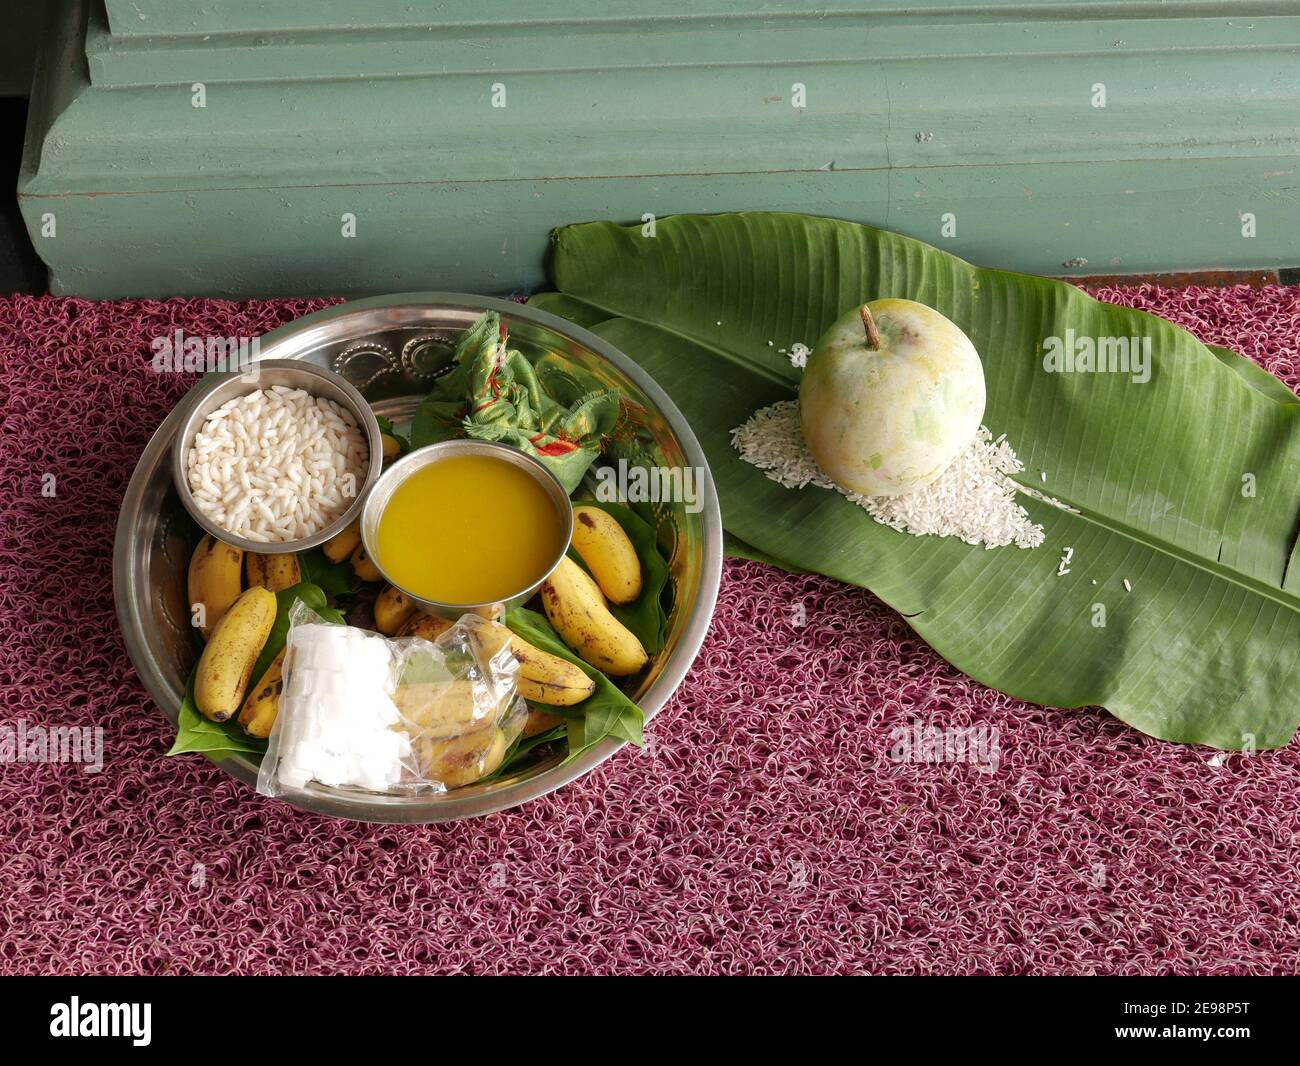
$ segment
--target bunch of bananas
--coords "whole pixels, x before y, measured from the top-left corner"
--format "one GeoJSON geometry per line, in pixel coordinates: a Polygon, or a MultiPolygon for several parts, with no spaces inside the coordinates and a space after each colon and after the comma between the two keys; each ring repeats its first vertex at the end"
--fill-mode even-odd
{"type": "Polygon", "coordinates": [[[412,751],[421,775],[451,788],[461,787],[491,773],[498,768],[511,744],[520,733],[525,721],[525,713],[515,706],[515,692],[503,693],[501,704],[486,706],[484,688],[480,682],[466,677],[442,682],[421,682],[399,685],[393,696],[412,740],[412,751]]]}
{"type": "MultiPolygon", "coordinates": [[[[630,676],[644,668],[649,658],[637,637],[610,612],[607,603],[628,604],[640,596],[643,582],[638,553],[618,521],[598,507],[575,504],[572,545],[590,573],[566,557],[542,586],[541,597],[545,612],[559,635],[586,663],[612,676],[630,676]]],[[[489,657],[507,646],[519,664],[518,693],[531,703],[563,708],[581,703],[594,692],[594,682],[581,667],[535,647],[494,620],[492,626],[480,628],[478,639],[489,657]]],[[[423,614],[412,600],[393,586],[385,586],[373,603],[375,629],[389,636],[420,636],[433,641],[453,623],[423,614]]],[[[562,718],[533,707],[523,735],[527,737],[561,724],[562,718]]],[[[341,542],[331,556],[341,562],[358,545],[341,542]]]]}
{"type": "MultiPolygon", "coordinates": [[[[519,665],[516,681],[517,693],[530,702],[560,707],[578,704],[594,693],[595,684],[579,667],[559,657],[538,649],[495,620],[487,619],[488,624],[476,630],[481,652],[488,658],[494,657],[507,646],[519,665]]],[[[423,613],[399,590],[387,585],[374,603],[375,628],[386,635],[402,637],[413,636],[433,642],[453,625],[453,621],[423,613]]],[[[563,722],[561,717],[531,707],[523,732],[525,736],[533,736],[563,722]]]]}
{"type": "Polygon", "coordinates": [[[238,711],[238,720],[248,735],[264,738],[269,735],[278,708],[283,653],[274,660],[256,684],[249,688],[250,675],[275,620],[277,605],[275,593],[301,581],[301,570],[296,554],[265,555],[243,551],[206,535],[195,549],[188,569],[188,590],[193,620],[207,640],[195,676],[195,702],[200,712],[211,721],[227,721],[238,711]]]}
{"type": "Polygon", "coordinates": [[[636,550],[618,522],[606,512],[593,506],[575,505],[572,546],[590,573],[566,557],[541,587],[541,597],[545,613],[558,634],[584,661],[614,677],[631,676],[645,667],[649,658],[638,638],[611,613],[607,603],[626,604],[636,599],[642,588],[642,574],[636,550]]]}

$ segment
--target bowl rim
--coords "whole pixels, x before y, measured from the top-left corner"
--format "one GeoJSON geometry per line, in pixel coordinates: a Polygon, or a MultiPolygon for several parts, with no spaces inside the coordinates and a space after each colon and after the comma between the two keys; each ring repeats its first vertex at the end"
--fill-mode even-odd
{"type": "Polygon", "coordinates": [[[449,617],[527,600],[550,577],[568,551],[573,532],[573,513],[568,494],[553,473],[533,456],[504,443],[473,438],[453,438],[416,448],[389,465],[367,491],[360,518],[361,541],[368,557],[387,583],[417,604],[437,612],[447,612],[449,617]],[[461,453],[500,455],[500,461],[525,469],[544,488],[556,507],[561,543],[560,549],[542,573],[528,586],[499,599],[469,603],[442,602],[423,597],[395,581],[385,570],[379,554],[371,541],[372,532],[376,534],[384,511],[370,517],[385,488],[385,482],[392,481],[385,507],[398,487],[420,470],[461,453]],[[558,502],[561,495],[566,503],[562,511],[558,502]]]}
{"type": "MultiPolygon", "coordinates": [[[[186,476],[186,455],[200,427],[197,412],[212,394],[244,378],[247,372],[238,371],[216,372],[201,377],[176,407],[185,411],[176,429],[171,446],[173,486],[185,509],[202,529],[219,541],[247,552],[263,555],[286,554],[309,550],[331,539],[360,517],[369,490],[383,473],[382,436],[378,420],[369,404],[358,390],[338,373],[305,360],[261,358],[252,361],[260,368],[295,372],[329,382],[342,392],[354,417],[365,434],[369,451],[366,474],[348,508],[328,524],[310,535],[290,541],[262,542],[238,536],[215,523],[196,504],[186,476]]],[[[254,381],[240,396],[263,390],[270,386],[254,381]]]]}
{"type": "MultiPolygon", "coordinates": [[[[578,344],[611,363],[653,401],[668,424],[687,462],[701,471],[702,562],[692,610],[674,651],[639,702],[648,723],[676,690],[696,658],[711,622],[721,581],[723,553],[723,531],[715,484],[704,452],[689,424],[661,386],[631,358],[593,332],[552,314],[514,301],[462,293],[406,292],[335,304],[287,323],[260,338],[260,349],[272,357],[277,347],[301,336],[303,349],[309,347],[313,333],[337,318],[375,311],[388,312],[395,327],[401,310],[447,309],[471,314],[491,309],[539,325],[578,344]]],[[[591,771],[621,749],[627,742],[608,737],[576,758],[521,780],[497,782],[494,790],[469,794],[460,789],[431,798],[412,799],[315,791],[297,793],[285,799],[298,809],[357,821],[391,824],[436,823],[497,813],[550,793],[591,771]]],[[[117,525],[114,548],[114,594],[118,621],[129,656],[145,687],[167,719],[175,725],[178,703],[157,656],[145,638],[143,594],[132,582],[132,529],[160,456],[165,453],[178,429],[184,401],[170,412],[148,442],[127,487],[117,525]]],[[[257,764],[238,754],[204,753],[208,760],[248,786],[256,787],[257,764]]]]}

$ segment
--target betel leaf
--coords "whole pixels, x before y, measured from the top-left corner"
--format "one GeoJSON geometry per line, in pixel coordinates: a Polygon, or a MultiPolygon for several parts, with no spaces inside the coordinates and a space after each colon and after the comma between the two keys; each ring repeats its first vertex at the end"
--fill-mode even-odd
{"type": "Polygon", "coordinates": [[[410,430],[410,445],[416,449],[445,440],[453,439],[462,435],[459,427],[442,419],[433,405],[426,401],[419,406],[412,416],[410,430]]]}
{"type": "MultiPolygon", "coordinates": [[[[234,718],[225,722],[213,722],[203,716],[194,702],[194,684],[197,663],[187,682],[186,692],[178,713],[177,736],[167,755],[197,752],[214,754],[240,752],[260,755],[266,751],[266,741],[247,736],[234,718]]],[[[318,586],[305,581],[276,593],[277,614],[269,635],[250,674],[250,683],[255,685],[285,645],[290,624],[289,610],[299,599],[325,621],[340,624],[344,622],[342,612],[328,606],[324,591],[318,586]]]]}
{"type": "Polygon", "coordinates": [[[310,582],[304,581],[276,593],[277,614],[268,638],[255,664],[252,674],[253,679],[260,678],[285,645],[290,625],[289,612],[295,602],[300,601],[324,621],[336,624],[345,624],[346,620],[342,612],[329,606],[324,590],[310,582]]]}
{"type": "Polygon", "coordinates": [[[188,753],[209,753],[217,757],[241,752],[260,756],[266,750],[266,741],[248,737],[234,720],[220,723],[208,720],[199,712],[194,699],[194,687],[197,663],[187,681],[185,694],[178,712],[177,735],[171,748],[165,754],[169,756],[188,753]]]}
{"type": "Polygon", "coordinates": [[[298,553],[302,581],[318,586],[328,596],[338,596],[345,595],[353,591],[355,574],[348,560],[337,563],[331,562],[320,547],[298,553]]]}
{"type": "MultiPolygon", "coordinates": [[[[654,655],[663,648],[667,617],[662,601],[663,592],[669,576],[667,564],[659,550],[654,528],[623,504],[587,499],[574,502],[604,510],[619,523],[633,545],[641,565],[642,590],[637,599],[627,605],[607,604],[611,613],[638,638],[647,653],[654,655]]],[[[579,564],[585,566],[575,550],[569,552],[579,564]]]]}
{"type": "Polygon", "coordinates": [[[1300,491],[1300,401],[1281,383],[1237,355],[1204,345],[1182,329],[1148,313],[1098,302],[1067,283],[973,266],[926,244],[867,226],[791,214],[747,213],[660,219],[651,240],[638,227],[596,223],[562,228],[553,235],[552,275],[559,297],[534,297],[539,307],[580,318],[645,368],[673,398],[698,434],[717,482],[725,527],[739,540],[775,560],[867,587],[897,610],[945,659],[983,683],[1030,701],[1057,706],[1100,705],[1142,731],[1165,739],[1233,749],[1283,746],[1300,723],[1300,547],[1295,547],[1300,491]],[[988,394],[985,421],[995,436],[1005,432],[1027,467],[1021,483],[1062,500],[1076,514],[1024,496],[1031,517],[1045,526],[1046,544],[1036,549],[973,547],[951,538],[914,537],[888,529],[833,491],[784,489],[738,458],[728,436],[758,408],[796,396],[799,373],[779,351],[799,341],[812,347],[828,325],[856,303],[884,297],[909,298],[935,307],[968,333],[983,358],[988,394]],[[1043,354],[1072,337],[1124,344],[1138,358],[1150,343],[1149,381],[1140,373],[1049,372],[1043,354]],[[1069,574],[1056,576],[1064,549],[1073,548],[1069,574]]]}
{"type": "Polygon", "coordinates": [[[613,737],[639,745],[644,745],[643,731],[644,717],[641,709],[603,673],[576,657],[560,639],[544,616],[526,609],[518,608],[509,611],[504,622],[514,632],[537,648],[560,657],[578,666],[595,682],[595,692],[581,703],[566,708],[535,704],[538,709],[567,718],[569,748],[566,761],[570,761],[588,748],[607,737],[613,737]]]}
{"type": "Polygon", "coordinates": [[[599,453],[602,440],[616,427],[621,409],[619,392],[602,386],[562,402],[542,385],[537,369],[521,351],[510,347],[496,311],[485,311],[457,341],[450,372],[437,379],[412,418],[411,441],[417,448],[452,435],[507,444],[539,461],[571,494],[599,453]]]}

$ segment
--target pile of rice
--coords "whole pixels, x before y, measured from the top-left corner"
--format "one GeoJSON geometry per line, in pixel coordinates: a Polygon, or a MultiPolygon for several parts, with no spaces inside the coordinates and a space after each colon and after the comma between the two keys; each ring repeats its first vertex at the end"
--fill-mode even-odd
{"type": "Polygon", "coordinates": [[[732,441],[744,460],[767,472],[767,477],[790,489],[812,485],[838,491],[882,524],[909,534],[956,537],[969,544],[984,544],[988,549],[1012,544],[1031,549],[1043,543],[1044,531],[1014,499],[1018,487],[1009,476],[1024,469],[1004,434],[993,440],[990,431],[982,425],[976,437],[935,482],[912,493],[899,496],[865,496],[839,487],[823,472],[805,444],[800,425],[797,400],[774,404],[755,413],[744,425],[733,430],[732,441]]]}
{"type": "Polygon", "coordinates": [[[275,543],[308,537],[329,525],[347,510],[361,488],[369,460],[368,444],[350,412],[332,400],[279,385],[234,398],[206,417],[187,455],[187,478],[198,509],[225,531],[254,542],[275,543]]]}

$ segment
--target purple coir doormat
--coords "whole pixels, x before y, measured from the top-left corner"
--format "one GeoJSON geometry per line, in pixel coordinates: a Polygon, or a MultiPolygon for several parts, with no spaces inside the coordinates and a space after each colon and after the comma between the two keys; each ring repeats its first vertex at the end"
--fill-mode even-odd
{"type": "MultiPolygon", "coordinates": [[[[650,727],[648,751],[626,750],[576,784],[513,811],[445,826],[376,827],[325,819],[255,795],[197,756],[164,759],[172,731],[137,680],[118,634],[110,582],[116,509],[147,439],[190,381],[149,370],[150,340],[178,329],[201,335],[258,335],[325,302],[91,301],[21,297],[0,301],[3,496],[0,503],[0,710],[5,724],[103,727],[103,769],[0,763],[0,972],[141,973],[542,973],[1296,973],[1300,967],[1300,750],[1225,756],[1148,739],[1098,711],[1031,707],[969,681],[928,649],[896,614],[863,590],[745,562],[728,562],[713,628],[690,678],[650,727]],[[892,762],[894,730],[914,723],[995,728],[998,767],[892,762]]],[[[1300,289],[1167,289],[1100,289],[1099,297],[1152,310],[1257,360],[1296,388],[1300,289]]]]}

